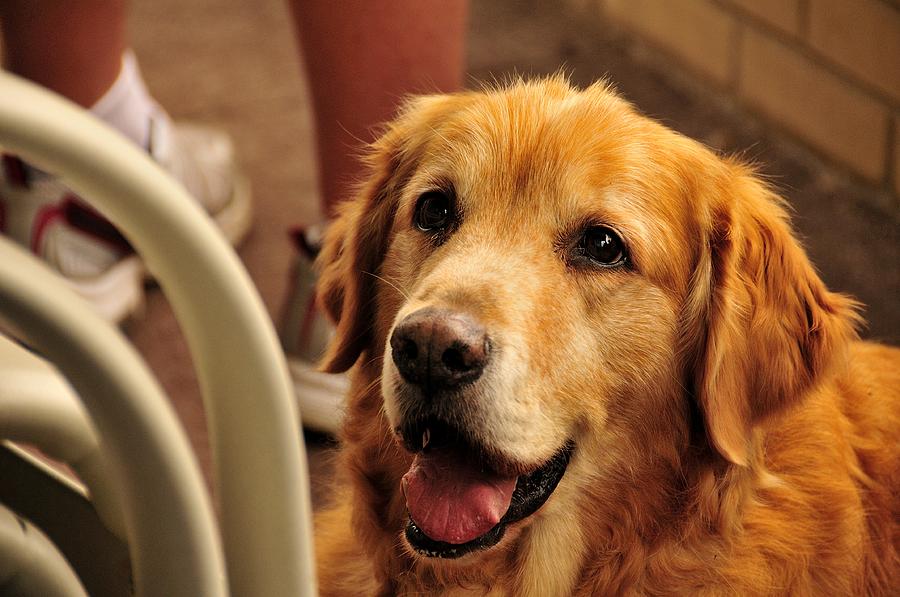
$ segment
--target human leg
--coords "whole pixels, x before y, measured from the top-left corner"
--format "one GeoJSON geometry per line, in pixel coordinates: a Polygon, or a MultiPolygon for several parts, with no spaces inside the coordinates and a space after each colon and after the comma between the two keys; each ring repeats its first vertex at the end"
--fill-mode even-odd
{"type": "Polygon", "coordinates": [[[0,5],[0,19],[5,49],[5,65],[8,70],[54,91],[85,107],[90,107],[109,89],[119,74],[122,54],[126,47],[126,0],[82,0],[67,2],[56,0],[4,0],[0,5]]]}
{"type": "Polygon", "coordinates": [[[412,0],[381,2],[366,0],[349,0],[338,4],[328,0],[292,0],[291,4],[303,53],[314,108],[320,176],[321,198],[324,215],[331,216],[335,204],[346,197],[357,176],[359,165],[357,157],[362,144],[373,140],[373,128],[392,117],[400,101],[408,94],[456,91],[461,87],[464,75],[464,43],[468,6],[467,0],[412,0]]]}

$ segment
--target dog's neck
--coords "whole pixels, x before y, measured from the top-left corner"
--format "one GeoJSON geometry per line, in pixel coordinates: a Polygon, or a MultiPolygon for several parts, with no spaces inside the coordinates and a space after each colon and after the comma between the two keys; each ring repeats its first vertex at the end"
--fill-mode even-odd
{"type": "MultiPolygon", "coordinates": [[[[585,547],[578,581],[564,594],[583,595],[637,593],[664,594],[670,591],[671,578],[683,571],[679,568],[687,553],[699,560],[707,561],[711,570],[721,555],[727,553],[729,542],[740,529],[744,507],[760,488],[773,480],[764,467],[762,449],[755,449],[749,467],[731,465],[707,447],[691,445],[680,455],[681,459],[676,467],[663,460],[634,473],[633,479],[611,484],[590,497],[591,504],[585,503],[581,518],[594,529],[604,529],[605,540],[585,547]]],[[[754,446],[761,446],[763,431],[754,433],[754,446]]]]}

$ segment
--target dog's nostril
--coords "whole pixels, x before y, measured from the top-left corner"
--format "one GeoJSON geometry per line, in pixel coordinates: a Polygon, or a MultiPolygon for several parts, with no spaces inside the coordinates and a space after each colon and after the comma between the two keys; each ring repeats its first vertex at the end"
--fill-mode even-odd
{"type": "Polygon", "coordinates": [[[463,372],[468,371],[471,367],[466,361],[464,352],[456,347],[451,347],[444,351],[441,357],[442,363],[450,370],[456,372],[463,372]]]}
{"type": "Polygon", "coordinates": [[[399,351],[401,356],[409,360],[415,360],[418,356],[418,346],[415,341],[408,339],[403,341],[399,351]]]}

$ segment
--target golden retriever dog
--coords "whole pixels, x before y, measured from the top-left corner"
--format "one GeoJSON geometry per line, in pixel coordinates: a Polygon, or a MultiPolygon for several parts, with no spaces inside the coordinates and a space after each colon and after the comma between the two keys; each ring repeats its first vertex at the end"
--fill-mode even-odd
{"type": "Polygon", "coordinates": [[[821,595],[897,595],[900,590],[900,350],[858,341],[855,301],[826,289],[791,232],[783,202],[746,165],[724,158],[642,116],[602,83],[577,91],[562,76],[474,92],[414,98],[370,149],[367,179],[330,228],[320,257],[320,303],[337,326],[322,367],[329,372],[352,370],[334,505],[317,517],[317,554],[322,595],[821,595]]]}

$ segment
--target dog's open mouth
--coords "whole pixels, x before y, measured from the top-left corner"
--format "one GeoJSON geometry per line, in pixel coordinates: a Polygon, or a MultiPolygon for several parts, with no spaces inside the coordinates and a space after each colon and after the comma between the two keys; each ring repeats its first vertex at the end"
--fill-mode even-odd
{"type": "Polygon", "coordinates": [[[575,445],[569,442],[540,467],[518,475],[512,472],[497,472],[501,467],[492,465],[493,460],[482,450],[466,441],[458,431],[437,420],[428,420],[405,426],[400,432],[407,449],[415,453],[414,461],[401,483],[406,500],[409,517],[405,533],[411,547],[426,557],[457,558],[467,553],[491,547],[501,540],[508,525],[532,515],[545,503],[563,477],[575,445]]]}

